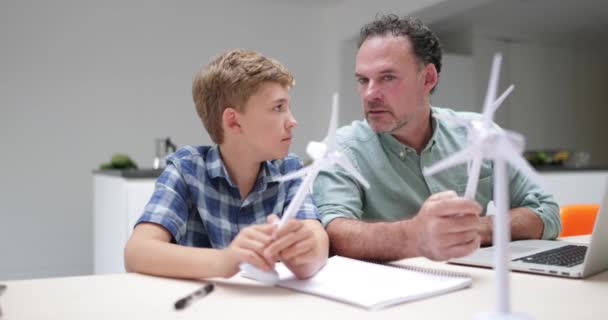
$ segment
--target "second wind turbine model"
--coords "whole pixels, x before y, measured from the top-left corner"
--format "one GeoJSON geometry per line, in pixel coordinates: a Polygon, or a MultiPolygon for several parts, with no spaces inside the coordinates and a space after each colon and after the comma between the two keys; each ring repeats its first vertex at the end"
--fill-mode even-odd
{"type": "Polygon", "coordinates": [[[496,207],[496,215],[494,221],[493,243],[495,248],[494,255],[494,263],[497,285],[497,311],[479,314],[475,319],[531,319],[527,315],[511,312],[508,275],[509,271],[509,254],[507,246],[510,240],[509,197],[509,183],[507,163],[538,184],[542,185],[540,177],[521,155],[524,149],[525,140],[523,136],[517,133],[502,129],[493,122],[494,114],[500,105],[513,89],[513,84],[496,100],[496,95],[502,58],[501,54],[496,54],[493,60],[492,67],[481,119],[466,119],[447,116],[437,116],[443,119],[464,125],[468,129],[467,134],[468,145],[462,150],[428,168],[423,169],[424,175],[429,176],[450,167],[467,163],[469,176],[464,197],[474,200],[479,178],[481,163],[484,158],[494,160],[494,200],[496,207]]]}

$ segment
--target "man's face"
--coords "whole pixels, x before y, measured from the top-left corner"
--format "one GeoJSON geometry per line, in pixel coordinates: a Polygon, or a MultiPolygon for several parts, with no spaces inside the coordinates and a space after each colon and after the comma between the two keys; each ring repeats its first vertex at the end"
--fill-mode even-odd
{"type": "Polygon", "coordinates": [[[428,107],[428,97],[430,90],[425,84],[427,68],[417,61],[413,53],[411,44],[408,38],[401,36],[386,35],[382,36],[373,36],[364,41],[357,54],[356,59],[355,73],[358,83],[358,90],[362,103],[365,117],[373,130],[379,132],[397,133],[419,117],[428,107]]]}
{"type": "Polygon", "coordinates": [[[242,130],[243,143],[248,144],[251,148],[252,152],[251,157],[262,161],[276,159],[285,157],[288,153],[292,138],[292,129],[298,124],[290,111],[290,98],[288,93],[288,89],[277,83],[273,82],[267,82],[262,84],[255,94],[252,95],[246,102],[242,113],[239,113],[239,120],[242,130]]]}

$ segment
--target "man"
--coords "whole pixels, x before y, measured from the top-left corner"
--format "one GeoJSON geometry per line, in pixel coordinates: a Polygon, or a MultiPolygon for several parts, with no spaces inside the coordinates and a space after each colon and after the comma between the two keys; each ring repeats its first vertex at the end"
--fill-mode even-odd
{"type": "MultiPolygon", "coordinates": [[[[467,179],[466,166],[458,166],[429,177],[422,176],[422,168],[427,167],[466,146],[466,128],[434,118],[432,114],[447,114],[466,117],[481,117],[473,113],[458,113],[448,109],[430,107],[430,96],[437,84],[441,66],[441,49],[438,37],[418,19],[386,15],[378,18],[361,29],[355,72],[366,121],[356,121],[338,131],[337,142],[345,154],[369,181],[372,187],[366,190],[354,179],[339,168],[321,173],[314,184],[314,198],[329,236],[331,249],[334,254],[364,259],[391,260],[420,256],[435,260],[444,260],[469,254],[480,246],[492,244],[492,220],[490,216],[483,216],[486,205],[492,198],[492,161],[483,161],[476,201],[462,199],[467,179]]],[[[510,170],[511,228],[512,239],[556,238],[561,229],[558,207],[553,198],[516,171],[510,170]]]]}

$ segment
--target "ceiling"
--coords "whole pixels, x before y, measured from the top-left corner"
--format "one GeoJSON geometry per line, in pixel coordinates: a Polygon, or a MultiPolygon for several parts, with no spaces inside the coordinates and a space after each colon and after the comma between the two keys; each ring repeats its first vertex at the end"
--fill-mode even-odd
{"type": "Polygon", "coordinates": [[[515,40],[522,39],[546,40],[551,42],[564,40],[573,41],[590,41],[603,42],[608,41],[608,0],[494,0],[465,11],[448,16],[432,24],[433,29],[439,33],[459,32],[469,30],[473,30],[477,33],[511,38],[515,40]]]}

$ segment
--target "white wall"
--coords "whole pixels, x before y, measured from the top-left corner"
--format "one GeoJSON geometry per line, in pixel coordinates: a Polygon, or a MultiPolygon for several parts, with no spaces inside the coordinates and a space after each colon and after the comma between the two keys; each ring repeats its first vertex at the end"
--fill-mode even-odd
{"type": "MultiPolygon", "coordinates": [[[[237,47],[256,49],[285,63],[296,76],[297,84],[292,94],[294,112],[300,124],[292,150],[302,156],[306,141],[323,139],[331,92],[341,86],[341,46],[356,34],[362,21],[370,21],[378,11],[397,11],[402,14],[442,2],[438,0],[397,1],[385,0],[374,2],[352,1],[297,1],[247,0],[181,1],[69,1],[3,0],[0,4],[0,133],[2,179],[0,185],[0,279],[86,274],[92,271],[91,171],[117,151],[129,153],[142,168],[151,166],[154,151],[153,138],[171,136],[178,145],[210,143],[209,139],[196,116],[190,95],[191,79],[196,70],[221,50],[237,47]]],[[[450,0],[450,2],[471,2],[471,0],[450,0]]]]}
{"type": "Polygon", "coordinates": [[[431,104],[434,106],[451,108],[460,111],[466,111],[479,112],[480,110],[476,102],[476,94],[474,65],[474,61],[472,55],[464,55],[444,53],[442,59],[442,70],[440,74],[440,79],[435,91],[431,97],[431,104]]]}
{"type": "Polygon", "coordinates": [[[608,47],[604,44],[603,48],[593,48],[583,47],[575,52],[576,67],[574,71],[575,75],[574,88],[574,97],[572,105],[574,121],[575,125],[573,130],[577,132],[574,142],[579,149],[585,150],[591,153],[591,163],[598,165],[606,165],[608,162],[608,150],[606,140],[607,133],[608,109],[608,82],[607,78],[608,72],[608,47]]]}
{"type": "Polygon", "coordinates": [[[528,149],[575,149],[575,138],[577,134],[572,125],[574,117],[574,84],[576,80],[574,76],[575,63],[573,50],[567,47],[522,42],[509,44],[508,57],[510,61],[511,81],[517,85],[517,90],[510,99],[510,114],[509,127],[526,135],[528,149]]]}

